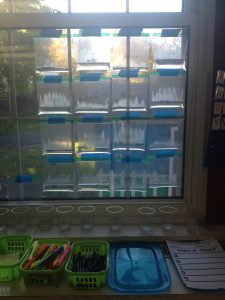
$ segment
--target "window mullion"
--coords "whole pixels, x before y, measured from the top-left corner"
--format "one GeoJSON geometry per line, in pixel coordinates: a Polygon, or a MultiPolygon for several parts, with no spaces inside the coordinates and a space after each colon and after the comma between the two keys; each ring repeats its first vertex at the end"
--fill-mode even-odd
{"type": "Polygon", "coordinates": [[[126,11],[128,14],[129,10],[129,0],[126,0],[126,11]]]}
{"type": "MultiPolygon", "coordinates": [[[[10,53],[10,80],[11,84],[10,95],[11,96],[13,112],[16,118],[18,117],[17,105],[16,94],[16,82],[15,67],[14,60],[15,56],[14,55],[14,51],[13,38],[11,30],[9,31],[8,32],[8,37],[10,53]]],[[[22,175],[22,171],[21,152],[21,147],[20,140],[19,127],[18,118],[15,123],[16,123],[16,147],[17,151],[18,175],[22,175]]],[[[23,200],[23,185],[21,182],[18,187],[18,195],[20,200],[23,200]]]]}
{"type": "Polygon", "coordinates": [[[108,13],[106,19],[105,14],[98,13],[88,14],[79,13],[81,14],[72,13],[70,14],[62,13],[64,14],[48,14],[26,13],[14,14],[2,13],[0,20],[0,29],[12,29],[19,28],[23,29],[42,28],[72,28],[95,27],[97,23],[99,27],[103,27],[108,28],[115,27],[133,27],[134,25],[138,27],[168,27],[187,26],[193,23],[196,18],[196,14],[176,13],[134,13],[130,14],[122,13],[108,13]]]}
{"type": "Polygon", "coordinates": [[[130,36],[127,36],[126,41],[127,45],[127,62],[126,60],[127,68],[127,105],[126,109],[127,119],[125,122],[126,122],[126,195],[125,195],[128,199],[130,192],[129,194],[130,188],[130,139],[129,135],[130,133],[130,122],[129,118],[130,106],[130,36]]]}

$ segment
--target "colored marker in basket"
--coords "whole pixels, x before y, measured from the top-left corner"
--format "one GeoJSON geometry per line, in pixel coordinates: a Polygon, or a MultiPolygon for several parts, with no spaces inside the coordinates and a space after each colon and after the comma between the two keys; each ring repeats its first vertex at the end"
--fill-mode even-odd
{"type": "Polygon", "coordinates": [[[40,269],[42,268],[49,262],[64,250],[63,246],[61,246],[59,247],[51,253],[48,256],[44,257],[36,262],[34,262],[31,266],[32,269],[40,269]]]}
{"type": "Polygon", "coordinates": [[[29,256],[27,260],[25,262],[23,266],[24,271],[25,270],[34,270],[47,269],[45,270],[59,268],[60,266],[64,264],[66,258],[69,254],[71,249],[71,246],[67,244],[62,245],[50,244],[46,243],[41,246],[38,243],[38,241],[35,241],[32,245],[31,251],[29,256]]]}
{"type": "Polygon", "coordinates": [[[49,248],[49,244],[45,243],[37,252],[30,260],[28,257],[28,259],[24,265],[23,268],[26,270],[30,268],[32,264],[33,263],[37,260],[41,258],[47,250],[49,248]]]}
{"type": "Polygon", "coordinates": [[[69,254],[71,250],[71,246],[70,245],[66,245],[65,244],[64,249],[62,253],[53,263],[53,268],[61,267],[59,266],[62,265],[65,261],[66,258],[69,254]]]}

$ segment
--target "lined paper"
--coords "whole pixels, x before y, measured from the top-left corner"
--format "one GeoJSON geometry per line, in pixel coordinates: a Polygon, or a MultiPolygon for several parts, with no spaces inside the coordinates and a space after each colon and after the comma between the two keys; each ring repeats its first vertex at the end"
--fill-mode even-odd
{"type": "Polygon", "coordinates": [[[183,282],[187,287],[196,289],[213,290],[225,289],[225,252],[218,242],[212,238],[211,240],[198,241],[192,242],[181,242],[167,241],[167,243],[171,256],[180,275],[183,282]]]}

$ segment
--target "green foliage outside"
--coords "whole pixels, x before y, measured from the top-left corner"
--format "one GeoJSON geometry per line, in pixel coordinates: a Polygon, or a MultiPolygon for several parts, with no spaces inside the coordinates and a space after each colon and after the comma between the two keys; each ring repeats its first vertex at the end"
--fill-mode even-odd
{"type": "MultiPolygon", "coordinates": [[[[18,30],[0,30],[0,116],[8,115],[9,109],[9,100],[12,96],[11,86],[14,77],[15,83],[17,109],[19,116],[37,116],[38,110],[38,106],[36,88],[37,75],[35,65],[35,55],[34,42],[35,37],[40,37],[40,30],[33,30],[22,29],[18,30]],[[3,99],[8,106],[5,110],[1,107],[3,99]],[[14,74],[11,73],[14,68],[14,74]]],[[[16,125],[13,118],[12,121],[0,119],[0,139],[9,141],[9,145],[0,144],[0,181],[14,182],[16,177],[19,173],[19,162],[17,150],[12,144],[16,144],[16,125]]],[[[32,175],[35,179],[40,179],[42,175],[44,165],[48,164],[47,159],[42,156],[41,149],[41,144],[26,146],[21,145],[21,151],[22,173],[32,175]]],[[[63,39],[57,39],[53,42],[46,40],[45,49],[40,48],[41,52],[39,54],[43,64],[51,58],[53,58],[53,63],[66,68],[68,64],[67,57],[64,52],[64,47],[61,46],[61,52],[59,51],[60,45],[63,39]]],[[[20,0],[14,2],[14,6],[15,12],[21,12],[25,13],[34,12],[51,12],[52,9],[44,5],[38,0],[32,0],[26,1],[20,0]]],[[[40,125],[38,121],[19,122],[19,130],[20,136],[26,135],[33,134],[39,135],[40,131],[40,125]]],[[[94,174],[96,166],[94,162],[87,162],[79,165],[79,177],[83,174],[94,174]]],[[[0,0],[0,13],[9,12],[8,1],[0,0]]],[[[73,56],[73,68],[75,68],[75,59],[73,56]]],[[[13,106],[12,116],[16,110],[13,106]]],[[[54,169],[57,173],[57,164],[54,169]]],[[[59,172],[62,167],[59,164],[59,172]]],[[[65,76],[64,80],[69,79],[65,76]]]]}

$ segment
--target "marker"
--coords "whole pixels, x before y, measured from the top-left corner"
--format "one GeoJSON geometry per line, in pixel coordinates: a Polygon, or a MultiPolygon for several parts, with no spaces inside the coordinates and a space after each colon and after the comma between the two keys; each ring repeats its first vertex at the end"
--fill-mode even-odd
{"type": "Polygon", "coordinates": [[[54,244],[50,245],[50,246],[45,253],[43,257],[46,257],[50,254],[55,250],[57,249],[57,246],[54,244]]]}
{"type": "Polygon", "coordinates": [[[34,262],[38,259],[42,257],[43,255],[47,250],[49,246],[46,242],[39,250],[35,255],[35,256],[32,257],[32,259],[28,260],[26,264],[22,267],[26,270],[29,269],[34,262]]]}
{"type": "Polygon", "coordinates": [[[65,246],[65,247],[62,253],[53,263],[53,268],[57,268],[61,266],[59,265],[62,265],[64,262],[68,254],[70,253],[71,247],[72,246],[69,245],[65,246]]]}
{"type": "Polygon", "coordinates": [[[72,272],[99,272],[105,269],[107,265],[107,256],[105,255],[101,255],[93,251],[92,255],[88,256],[84,255],[81,255],[81,253],[78,253],[72,257],[72,272]]]}
{"type": "Polygon", "coordinates": [[[34,243],[33,241],[32,248],[30,255],[28,259],[31,260],[34,255],[34,254],[37,250],[39,246],[38,241],[35,241],[34,243]]]}
{"type": "Polygon", "coordinates": [[[41,268],[53,258],[64,250],[64,249],[62,246],[60,247],[55,250],[49,255],[46,257],[44,257],[36,263],[35,262],[35,266],[33,267],[41,268]]]}

